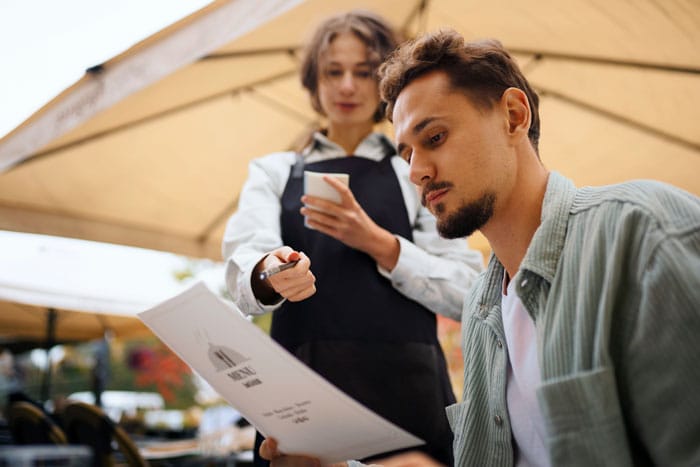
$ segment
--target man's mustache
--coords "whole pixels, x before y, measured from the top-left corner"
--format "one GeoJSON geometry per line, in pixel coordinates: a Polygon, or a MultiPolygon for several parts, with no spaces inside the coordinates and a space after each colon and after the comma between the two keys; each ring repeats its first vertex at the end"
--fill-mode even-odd
{"type": "Polygon", "coordinates": [[[427,205],[427,197],[432,191],[453,187],[453,183],[445,181],[441,181],[439,182],[430,182],[422,188],[422,192],[421,199],[421,203],[425,208],[427,205]]]}

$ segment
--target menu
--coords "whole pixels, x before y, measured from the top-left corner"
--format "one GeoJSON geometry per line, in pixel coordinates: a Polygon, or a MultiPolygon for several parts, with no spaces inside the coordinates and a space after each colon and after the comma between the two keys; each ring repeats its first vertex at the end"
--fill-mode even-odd
{"type": "Polygon", "coordinates": [[[287,454],[303,454],[319,458],[323,464],[367,457],[379,453],[423,444],[423,441],[379,416],[345,394],[297,359],[246,318],[235,306],[221,299],[202,283],[198,282],[183,292],[150,309],[138,314],[139,318],[169,347],[265,436],[276,438],[280,452],[287,454]]]}

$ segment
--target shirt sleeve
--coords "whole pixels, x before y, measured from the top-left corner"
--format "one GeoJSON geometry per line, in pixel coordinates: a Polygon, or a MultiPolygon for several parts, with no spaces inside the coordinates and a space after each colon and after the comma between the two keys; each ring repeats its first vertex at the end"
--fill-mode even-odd
{"type": "Polygon", "coordinates": [[[354,460],[348,460],[347,463],[347,467],[379,467],[379,465],[375,464],[369,464],[371,465],[363,464],[362,462],[354,460]]]}
{"type": "Polygon", "coordinates": [[[419,226],[413,230],[414,243],[397,235],[400,243],[400,253],[398,261],[389,276],[395,288],[404,295],[420,303],[434,312],[456,320],[460,319],[464,299],[475,278],[483,269],[483,260],[480,252],[470,249],[466,239],[447,240],[440,237],[434,229],[435,220],[428,211],[429,218],[422,219],[429,225],[419,226]]]}
{"type": "Polygon", "coordinates": [[[460,319],[465,296],[475,279],[484,269],[483,258],[480,252],[470,248],[466,239],[444,239],[437,233],[435,217],[425,208],[421,206],[415,186],[408,179],[408,167],[404,161],[397,157],[393,165],[399,179],[409,215],[412,220],[413,230],[413,242],[399,236],[400,252],[397,264],[390,273],[378,267],[380,273],[391,280],[392,284],[399,292],[434,312],[456,320],[460,319]]]}
{"type": "Polygon", "coordinates": [[[700,465],[700,391],[700,340],[700,232],[695,226],[696,231],[688,233],[664,234],[664,238],[653,248],[654,252],[644,269],[639,307],[625,321],[631,324],[627,338],[629,346],[621,366],[626,370],[618,378],[626,385],[620,390],[630,398],[628,407],[633,429],[656,465],[700,465]]]}
{"type": "Polygon", "coordinates": [[[248,177],[241,190],[237,210],[228,221],[222,244],[222,252],[226,264],[225,277],[227,287],[235,304],[246,314],[261,314],[276,309],[282,304],[283,300],[273,305],[265,305],[258,301],[253,293],[251,285],[251,276],[253,268],[268,252],[283,245],[280,226],[281,198],[295,155],[291,153],[275,153],[252,161],[249,165],[248,177]]]}

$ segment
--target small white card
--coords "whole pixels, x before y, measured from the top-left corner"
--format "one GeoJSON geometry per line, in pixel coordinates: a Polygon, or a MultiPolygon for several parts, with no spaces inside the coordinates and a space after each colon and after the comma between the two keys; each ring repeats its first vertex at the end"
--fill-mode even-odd
{"type": "Polygon", "coordinates": [[[195,371],[211,384],[214,389],[264,435],[277,438],[281,453],[312,455],[319,458],[323,464],[363,458],[383,452],[424,444],[423,441],[379,416],[349,397],[298,360],[242,315],[238,309],[218,297],[200,281],[187,290],[153,308],[138,314],[139,318],[166,344],[195,371]]]}
{"type": "Polygon", "coordinates": [[[345,173],[324,173],[308,171],[304,171],[304,192],[305,194],[325,199],[337,203],[341,202],[340,194],[329,184],[323,180],[323,176],[330,176],[341,182],[347,187],[349,184],[349,174],[345,173]]]}

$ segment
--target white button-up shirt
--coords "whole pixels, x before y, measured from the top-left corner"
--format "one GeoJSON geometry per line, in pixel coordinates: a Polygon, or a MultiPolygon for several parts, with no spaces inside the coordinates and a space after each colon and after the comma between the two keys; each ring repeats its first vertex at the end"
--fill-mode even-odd
{"type": "MultiPolygon", "coordinates": [[[[413,242],[399,236],[400,252],[398,262],[392,271],[379,270],[399,292],[436,312],[455,319],[459,319],[465,294],[478,274],[483,268],[483,260],[480,252],[469,249],[465,239],[446,240],[437,234],[435,217],[421,205],[417,191],[409,179],[409,167],[399,156],[393,156],[391,162],[397,176],[413,231],[413,242]]],[[[254,297],[251,287],[251,274],[254,267],[269,251],[283,246],[280,220],[281,198],[296,157],[295,152],[278,152],[254,160],[250,163],[248,178],[241,191],[237,212],[229,220],[223,242],[223,255],[227,263],[226,282],[235,303],[246,314],[260,314],[278,308],[282,302],[272,305],[264,305],[254,297]]],[[[312,163],[347,156],[344,150],[321,134],[316,133],[312,144],[303,153],[305,163],[312,163]]],[[[381,134],[373,133],[360,143],[353,156],[379,161],[385,156],[388,140],[381,134]]]]}

